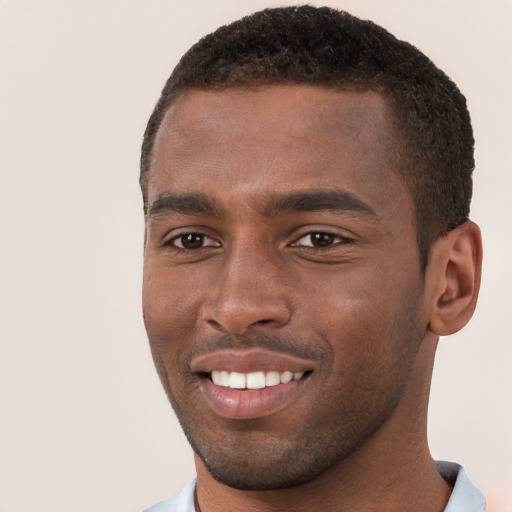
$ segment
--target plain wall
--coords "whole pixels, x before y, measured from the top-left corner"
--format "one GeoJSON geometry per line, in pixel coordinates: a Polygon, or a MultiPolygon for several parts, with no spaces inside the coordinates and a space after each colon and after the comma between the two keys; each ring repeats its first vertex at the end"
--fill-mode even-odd
{"type": "MultiPolygon", "coordinates": [[[[181,54],[201,36],[225,23],[263,7],[292,3],[271,1],[55,0],[2,0],[0,10],[0,512],[84,512],[135,511],[176,492],[194,475],[192,456],[154,371],[142,322],[140,299],[143,227],[142,206],[137,181],[140,142],[145,125],[165,81],[181,54]]],[[[472,321],[461,333],[441,341],[434,375],[429,427],[433,456],[462,463],[475,483],[492,498],[510,496],[512,485],[512,298],[512,246],[510,201],[512,190],[512,65],[512,3],[507,0],[412,1],[348,0],[328,4],[374,20],[420,48],[454,79],[467,97],[477,139],[475,185],[472,218],[483,227],[485,258],[480,304],[472,321]]]]}

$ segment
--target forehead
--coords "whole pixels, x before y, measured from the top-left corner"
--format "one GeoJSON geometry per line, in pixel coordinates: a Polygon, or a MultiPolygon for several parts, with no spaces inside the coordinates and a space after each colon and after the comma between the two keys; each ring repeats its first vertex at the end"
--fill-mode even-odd
{"type": "Polygon", "coordinates": [[[245,118],[249,115],[264,129],[269,120],[273,128],[289,129],[291,118],[298,131],[321,127],[326,124],[359,126],[373,124],[377,116],[381,121],[387,114],[388,107],[387,101],[381,94],[371,91],[345,91],[326,87],[296,84],[274,84],[274,85],[233,88],[222,90],[187,90],[180,94],[168,111],[162,124],[162,128],[168,127],[172,124],[174,129],[214,128],[220,126],[235,124],[241,117],[245,118]],[[283,112],[288,114],[287,118],[282,117],[283,112]]]}
{"type": "Polygon", "coordinates": [[[393,165],[393,137],[388,104],[382,96],[373,92],[349,92],[304,85],[274,85],[265,87],[248,89],[229,89],[222,91],[188,91],[181,94],[165,116],[156,138],[148,190],[149,201],[163,191],[222,193],[222,185],[229,185],[229,192],[260,194],[304,188],[343,188],[352,192],[379,196],[384,191],[398,186],[403,190],[393,165]]]}

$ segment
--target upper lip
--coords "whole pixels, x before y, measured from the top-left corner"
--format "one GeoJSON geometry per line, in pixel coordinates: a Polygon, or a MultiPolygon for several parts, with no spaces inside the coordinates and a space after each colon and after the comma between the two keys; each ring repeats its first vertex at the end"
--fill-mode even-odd
{"type": "Polygon", "coordinates": [[[251,349],[247,350],[222,350],[194,357],[191,362],[191,371],[199,373],[210,373],[215,370],[221,370],[232,372],[248,373],[258,371],[281,371],[304,372],[314,370],[314,365],[313,361],[300,358],[282,353],[259,349],[251,349]]]}

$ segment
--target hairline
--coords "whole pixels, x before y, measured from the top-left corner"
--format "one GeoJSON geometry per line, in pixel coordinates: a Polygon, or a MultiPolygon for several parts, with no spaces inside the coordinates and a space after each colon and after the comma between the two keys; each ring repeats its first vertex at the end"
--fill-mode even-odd
{"type": "MultiPolygon", "coordinates": [[[[388,106],[389,120],[395,142],[400,143],[400,124],[394,99],[391,93],[387,91],[385,86],[378,84],[372,87],[368,85],[358,85],[350,82],[340,83],[317,82],[271,79],[256,79],[249,81],[242,83],[232,83],[228,81],[221,83],[216,83],[206,87],[195,85],[183,87],[175,90],[170,94],[164,111],[160,114],[157,126],[150,139],[151,145],[148,149],[146,161],[143,162],[140,182],[144,199],[144,209],[146,213],[148,202],[147,190],[153,162],[155,145],[164,121],[170,110],[183,95],[192,92],[222,92],[230,90],[237,90],[251,92],[270,87],[286,85],[292,85],[329,90],[341,93],[345,92],[362,94],[370,92],[380,95],[385,101],[388,106]]],[[[397,163],[397,174],[403,178],[405,174],[398,171],[399,167],[397,163]]],[[[405,178],[406,186],[411,188],[406,177],[405,178]]],[[[413,198],[415,194],[411,191],[413,198]]]]}

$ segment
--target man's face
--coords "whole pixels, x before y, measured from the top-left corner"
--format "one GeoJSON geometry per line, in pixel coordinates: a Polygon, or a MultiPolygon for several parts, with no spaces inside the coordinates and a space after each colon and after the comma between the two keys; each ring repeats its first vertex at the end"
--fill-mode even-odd
{"type": "Polygon", "coordinates": [[[149,203],[144,272],[143,302],[146,327],[157,370],[187,437],[202,462],[217,480],[241,489],[267,489],[289,487],[316,478],[358,451],[390,418],[408,388],[417,353],[427,326],[411,196],[393,168],[393,141],[386,102],[377,94],[334,91],[316,87],[285,85],[252,90],[194,91],[182,94],[166,116],[157,137],[148,191],[149,203]]]}

